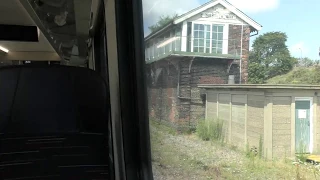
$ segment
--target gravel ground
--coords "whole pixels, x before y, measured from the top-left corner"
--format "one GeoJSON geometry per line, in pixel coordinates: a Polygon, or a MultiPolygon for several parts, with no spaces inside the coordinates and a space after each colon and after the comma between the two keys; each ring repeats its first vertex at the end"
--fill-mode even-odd
{"type": "Polygon", "coordinates": [[[154,150],[153,155],[153,171],[155,180],[184,180],[188,179],[192,180],[203,179],[215,179],[217,178],[203,177],[203,175],[209,175],[213,173],[218,175],[221,174],[220,170],[213,167],[225,166],[226,170],[229,166],[224,162],[228,162],[228,164],[236,164],[241,165],[244,159],[243,154],[240,153],[227,147],[224,147],[220,145],[214,145],[214,143],[200,140],[194,135],[173,135],[164,131],[160,131],[154,127],[151,127],[151,133],[153,133],[153,136],[157,136],[157,138],[153,140],[154,149],[156,148],[160,151],[154,150]],[[173,153],[173,158],[177,157],[178,161],[173,160],[173,164],[165,163],[161,161],[164,155],[163,153],[169,153],[167,154],[173,153]],[[176,157],[174,155],[176,153],[176,157]]]}
{"type": "MultiPolygon", "coordinates": [[[[253,161],[246,157],[245,157],[244,153],[229,146],[207,141],[200,140],[195,134],[187,135],[176,134],[160,125],[153,125],[150,127],[151,133],[152,155],[152,160],[154,179],[157,180],[207,180],[211,179],[216,180],[225,179],[246,180],[289,179],[287,180],[296,179],[315,179],[312,166],[307,166],[301,165],[300,170],[299,169],[301,178],[297,178],[297,168],[291,163],[275,162],[271,161],[269,162],[259,159],[253,161]]],[[[320,180],[320,172],[318,178],[320,180]]]]}

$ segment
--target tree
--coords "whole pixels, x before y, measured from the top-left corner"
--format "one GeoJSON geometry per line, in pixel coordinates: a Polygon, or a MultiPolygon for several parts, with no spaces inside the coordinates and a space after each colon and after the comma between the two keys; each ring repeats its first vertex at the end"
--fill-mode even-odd
{"type": "Polygon", "coordinates": [[[319,62],[317,61],[311,60],[310,58],[304,57],[306,58],[298,58],[297,61],[297,63],[298,61],[297,66],[302,67],[309,67],[317,65],[319,62]]]}
{"type": "Polygon", "coordinates": [[[258,63],[252,62],[254,63],[249,63],[248,68],[248,72],[249,76],[248,79],[249,83],[254,84],[263,84],[265,81],[265,70],[264,66],[258,63]]]}
{"type": "Polygon", "coordinates": [[[267,79],[271,78],[275,76],[285,74],[291,70],[296,63],[296,59],[291,56],[287,46],[286,47],[287,35],[282,32],[269,32],[260,36],[253,42],[252,49],[249,56],[249,60],[248,71],[249,75],[248,79],[249,83],[265,83],[267,79]]]}
{"type": "Polygon", "coordinates": [[[166,25],[170,22],[174,20],[174,19],[179,16],[176,14],[175,14],[171,16],[170,15],[162,16],[160,16],[158,22],[155,24],[149,27],[148,27],[151,32],[152,32],[156,31],[160,29],[166,25]]]}

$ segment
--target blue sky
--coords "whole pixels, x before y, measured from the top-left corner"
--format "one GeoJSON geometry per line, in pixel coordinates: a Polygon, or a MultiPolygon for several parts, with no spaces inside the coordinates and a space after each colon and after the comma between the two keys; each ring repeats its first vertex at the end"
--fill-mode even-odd
{"type": "MultiPolygon", "coordinates": [[[[320,27],[320,0],[230,0],[228,1],[237,7],[263,26],[262,30],[258,33],[261,34],[272,31],[281,31],[286,33],[288,37],[287,45],[292,55],[296,57],[300,57],[302,53],[302,57],[308,57],[312,59],[320,59],[319,55],[320,39],[320,30],[318,27],[318,22],[320,27]]],[[[146,33],[148,33],[147,27],[154,23],[160,15],[172,14],[176,13],[181,14],[208,2],[208,0],[144,0],[143,4],[144,8],[144,20],[146,33]]],[[[253,37],[250,42],[252,42],[257,37],[253,37]]]]}

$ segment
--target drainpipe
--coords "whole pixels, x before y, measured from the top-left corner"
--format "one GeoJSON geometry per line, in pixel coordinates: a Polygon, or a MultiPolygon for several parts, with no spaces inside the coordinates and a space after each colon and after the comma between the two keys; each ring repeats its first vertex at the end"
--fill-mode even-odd
{"type": "Polygon", "coordinates": [[[242,23],[241,37],[241,43],[240,58],[240,82],[239,80],[240,84],[242,84],[242,59],[243,51],[242,53],[243,49],[243,25],[242,23]]]}

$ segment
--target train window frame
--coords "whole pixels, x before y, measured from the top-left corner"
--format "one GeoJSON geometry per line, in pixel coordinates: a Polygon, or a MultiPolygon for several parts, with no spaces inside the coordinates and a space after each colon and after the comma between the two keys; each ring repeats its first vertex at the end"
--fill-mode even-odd
{"type": "MultiPolygon", "coordinates": [[[[108,80],[110,89],[110,111],[112,131],[114,167],[115,179],[124,179],[131,180],[138,179],[153,180],[151,161],[151,153],[147,99],[147,92],[145,75],[144,46],[142,4],[142,0],[101,0],[104,13],[99,12],[99,16],[95,22],[97,26],[101,25],[105,26],[106,56],[107,64],[105,69],[108,69],[106,79],[108,80]],[[100,16],[105,16],[101,19],[106,22],[101,22],[100,16]]],[[[93,55],[96,64],[95,70],[99,72],[104,67],[98,59],[102,60],[101,56],[93,55]]],[[[93,36],[98,35],[102,28],[95,27],[93,31],[93,36]]],[[[93,42],[94,49],[100,46],[97,42],[93,42]]],[[[98,53],[95,49],[94,54],[98,53]]]]}

